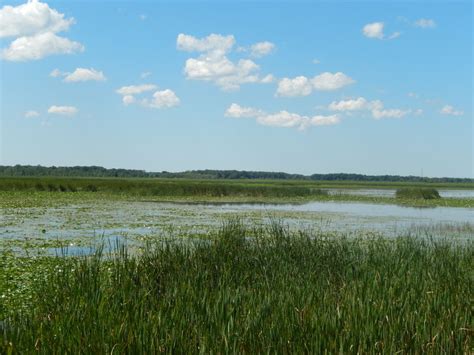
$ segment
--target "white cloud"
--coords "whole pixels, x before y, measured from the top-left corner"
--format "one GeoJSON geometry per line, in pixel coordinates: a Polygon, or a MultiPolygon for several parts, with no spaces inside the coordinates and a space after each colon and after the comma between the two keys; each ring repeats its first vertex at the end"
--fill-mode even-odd
{"type": "Polygon", "coordinates": [[[84,45],[59,36],[56,33],[62,32],[68,30],[71,25],[76,21],[72,18],[66,19],[64,14],[59,13],[56,9],[51,9],[48,5],[37,0],[31,0],[26,3],[15,7],[6,5],[0,9],[0,38],[13,37],[14,39],[7,48],[2,49],[1,57],[6,60],[13,61],[18,61],[37,60],[50,55],[57,54],[70,54],[80,52],[84,50],[84,45]]]}
{"type": "Polygon", "coordinates": [[[118,94],[122,95],[122,100],[123,104],[127,106],[131,104],[138,103],[145,107],[154,108],[168,108],[173,107],[179,105],[180,100],[175,93],[171,89],[167,89],[160,91],[155,91],[153,95],[148,98],[144,98],[139,102],[135,96],[150,91],[154,90],[158,88],[155,84],[142,84],[140,85],[136,85],[124,86],[116,90],[118,94]]]}
{"type": "Polygon", "coordinates": [[[212,82],[224,90],[235,90],[239,89],[241,84],[250,83],[268,83],[272,81],[274,77],[268,75],[262,78],[259,76],[259,66],[253,61],[249,59],[241,59],[236,62],[231,61],[226,54],[231,51],[235,43],[235,38],[231,35],[225,36],[216,34],[212,34],[201,39],[189,35],[179,34],[177,38],[177,49],[185,51],[195,51],[203,53],[197,57],[187,59],[185,63],[184,72],[188,80],[199,80],[212,82]]]}
{"type": "Polygon", "coordinates": [[[76,68],[74,72],[72,73],[67,73],[64,79],[65,82],[72,82],[95,81],[104,81],[107,79],[106,78],[102,71],[98,71],[92,68],[89,69],[85,68],[76,68]]]}
{"type": "MultiPolygon", "coordinates": [[[[374,119],[391,118],[401,118],[412,112],[411,110],[393,109],[384,109],[384,105],[382,101],[378,100],[369,101],[362,97],[358,97],[360,98],[354,99],[342,100],[338,102],[335,101],[328,105],[328,109],[334,111],[344,112],[349,111],[369,111],[374,119]]],[[[421,114],[418,110],[414,114],[421,114]]]]}
{"type": "Polygon", "coordinates": [[[39,115],[38,111],[30,110],[25,112],[24,117],[29,118],[38,117],[39,115]]]}
{"type": "Polygon", "coordinates": [[[288,78],[284,78],[279,81],[276,93],[277,96],[291,97],[298,96],[306,96],[311,94],[313,88],[311,82],[307,77],[303,76],[299,76],[292,79],[288,78]]]}
{"type": "Polygon", "coordinates": [[[48,4],[34,0],[15,7],[6,5],[0,9],[0,38],[9,37],[15,37],[28,36],[40,33],[50,32],[55,33],[68,30],[70,26],[76,22],[73,18],[65,19],[64,15],[53,9],[49,8],[48,4]]]}
{"type": "Polygon", "coordinates": [[[219,34],[210,34],[209,36],[199,39],[191,35],[187,35],[180,33],[177,38],[177,49],[185,51],[192,51],[205,52],[216,51],[220,53],[226,53],[231,50],[231,49],[235,43],[235,39],[233,35],[223,36],[219,34]]]}
{"type": "Polygon", "coordinates": [[[444,105],[440,111],[440,113],[445,115],[460,116],[464,114],[464,111],[458,110],[456,110],[453,106],[449,105],[444,105]]]}
{"type": "Polygon", "coordinates": [[[124,86],[116,90],[117,93],[124,96],[127,95],[133,95],[140,94],[144,92],[153,90],[157,88],[157,86],[153,84],[143,84],[139,85],[136,85],[124,86]]]}
{"type": "Polygon", "coordinates": [[[306,128],[305,121],[306,117],[300,115],[295,113],[291,113],[285,110],[272,114],[268,114],[257,117],[257,122],[263,125],[281,127],[297,127],[306,128]]]}
{"type": "Polygon", "coordinates": [[[315,89],[323,91],[329,91],[336,90],[356,82],[353,79],[341,72],[334,73],[325,72],[317,76],[312,79],[312,83],[315,89]]]}
{"type": "Polygon", "coordinates": [[[329,110],[336,111],[350,111],[363,110],[367,109],[367,107],[368,103],[366,99],[362,97],[360,97],[356,99],[342,100],[338,102],[335,101],[331,103],[328,107],[329,110]]]}
{"type": "Polygon", "coordinates": [[[71,54],[84,51],[84,46],[78,42],[75,42],[50,32],[46,32],[31,36],[20,37],[11,42],[9,47],[2,49],[2,58],[11,61],[19,61],[38,60],[50,55],[59,54],[71,54]]]}
{"type": "Polygon", "coordinates": [[[383,39],[384,37],[384,32],[383,34],[384,28],[384,23],[382,22],[373,22],[375,23],[370,23],[365,25],[362,30],[364,35],[369,38],[379,39],[383,39]]]}
{"type": "Polygon", "coordinates": [[[423,28],[425,29],[434,28],[436,27],[436,23],[433,19],[429,19],[421,18],[414,22],[414,25],[417,27],[423,28]]]}
{"type": "Polygon", "coordinates": [[[336,115],[322,116],[324,115],[318,115],[311,117],[301,115],[296,113],[292,113],[285,110],[269,114],[259,109],[248,107],[243,107],[234,103],[229,106],[225,113],[225,116],[236,118],[254,118],[256,122],[262,125],[269,126],[289,128],[296,128],[300,130],[304,130],[311,126],[319,126],[334,125],[340,123],[340,118],[336,115]]]}
{"type": "Polygon", "coordinates": [[[402,118],[411,112],[410,110],[392,109],[384,109],[378,110],[380,109],[374,109],[373,111],[372,109],[372,114],[373,118],[377,119],[390,118],[402,118]]]}
{"type": "Polygon", "coordinates": [[[251,55],[255,57],[261,57],[269,54],[275,49],[275,45],[272,43],[268,41],[263,41],[265,42],[259,42],[254,44],[250,47],[251,55]]]}
{"type": "Polygon", "coordinates": [[[235,103],[232,103],[226,111],[225,114],[226,117],[240,118],[243,117],[249,118],[252,117],[256,117],[264,114],[263,111],[249,107],[243,107],[235,103]]]}
{"type": "Polygon", "coordinates": [[[142,72],[140,76],[142,79],[146,78],[152,75],[152,73],[148,71],[146,72],[142,72]]]}
{"type": "Polygon", "coordinates": [[[356,82],[352,78],[341,72],[333,73],[325,72],[319,75],[318,75],[311,79],[304,76],[299,76],[292,79],[290,78],[284,78],[279,81],[276,93],[276,96],[292,97],[297,96],[306,96],[312,93],[313,90],[326,91],[331,91],[339,89],[356,82]]]}
{"type": "Polygon", "coordinates": [[[336,115],[330,115],[326,116],[322,115],[316,115],[311,118],[311,125],[322,126],[330,125],[334,125],[340,123],[340,117],[336,115]]]}
{"type": "Polygon", "coordinates": [[[414,92],[409,92],[407,95],[412,98],[419,98],[419,94],[418,94],[414,92]]]}
{"type": "Polygon", "coordinates": [[[393,33],[386,39],[394,39],[400,37],[401,33],[402,32],[398,32],[398,31],[393,33]]]}
{"type": "Polygon", "coordinates": [[[313,59],[312,63],[315,64],[319,64],[322,62],[320,60],[315,58],[316,59],[313,59]]]}
{"type": "Polygon", "coordinates": [[[179,105],[180,101],[179,99],[173,91],[168,89],[161,91],[156,91],[153,95],[152,99],[144,99],[142,102],[144,106],[152,108],[169,108],[174,107],[179,105]]]}
{"type": "Polygon", "coordinates": [[[58,69],[57,68],[53,70],[52,70],[49,75],[50,76],[55,78],[58,77],[62,76],[62,72],[58,69]]]}
{"type": "Polygon", "coordinates": [[[397,38],[402,34],[399,32],[395,32],[390,35],[391,36],[386,37],[384,33],[384,29],[385,25],[383,22],[373,22],[375,23],[370,23],[365,25],[362,30],[362,33],[367,37],[373,39],[380,39],[378,40],[387,39],[393,39],[397,38]]]}
{"type": "Polygon", "coordinates": [[[58,106],[54,105],[50,107],[49,106],[48,113],[53,114],[63,115],[70,116],[75,115],[78,111],[78,109],[76,107],[72,106],[58,106]]]}
{"type": "Polygon", "coordinates": [[[269,74],[267,75],[260,80],[260,82],[265,84],[266,83],[271,83],[275,81],[276,80],[274,76],[271,74],[269,74]]]}
{"type": "Polygon", "coordinates": [[[127,106],[131,104],[136,102],[136,100],[134,96],[132,95],[126,95],[122,97],[122,100],[123,104],[127,106]]]}
{"type": "Polygon", "coordinates": [[[147,15],[146,14],[142,14],[138,17],[141,18],[139,19],[143,21],[147,19],[147,15]]]}

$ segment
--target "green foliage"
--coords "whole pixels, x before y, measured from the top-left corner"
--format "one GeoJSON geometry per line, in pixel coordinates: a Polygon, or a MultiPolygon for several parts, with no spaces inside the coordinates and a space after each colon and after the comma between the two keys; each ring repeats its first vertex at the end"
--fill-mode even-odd
{"type": "Polygon", "coordinates": [[[142,255],[129,255],[126,248],[120,248],[116,257],[103,257],[99,251],[95,256],[70,259],[58,268],[49,269],[45,277],[37,284],[30,311],[13,314],[0,324],[4,352],[25,353],[36,351],[43,354],[60,353],[264,353],[469,353],[472,349],[472,325],[471,298],[473,293],[472,264],[474,248],[472,243],[461,245],[407,238],[391,239],[350,239],[299,232],[292,233],[284,226],[275,223],[267,229],[245,226],[238,220],[228,222],[212,239],[179,244],[167,243],[148,247],[142,255]]]}
{"type": "Polygon", "coordinates": [[[401,199],[422,199],[426,200],[433,199],[439,199],[440,197],[439,193],[436,189],[432,188],[400,188],[396,190],[396,198],[401,199]]]}
{"type": "Polygon", "coordinates": [[[143,170],[119,169],[108,169],[98,166],[50,167],[23,165],[16,165],[14,166],[0,166],[0,176],[9,177],[38,177],[42,176],[57,177],[109,177],[132,178],[174,178],[197,179],[256,179],[289,180],[323,181],[362,182],[410,182],[414,183],[418,182],[431,183],[473,183],[474,179],[464,178],[430,178],[415,176],[381,175],[377,176],[371,175],[339,173],[327,174],[314,174],[310,175],[292,174],[281,172],[246,171],[230,170],[196,170],[172,173],[173,172],[147,172],[143,170]]]}
{"type": "Polygon", "coordinates": [[[127,194],[139,196],[204,196],[217,197],[238,196],[261,197],[293,197],[316,196],[325,196],[329,194],[324,190],[307,186],[287,185],[268,183],[251,184],[244,182],[189,180],[139,179],[114,179],[58,178],[44,177],[42,178],[0,178],[0,191],[32,191],[69,192],[85,191],[90,192],[105,192],[117,194],[127,194]]]}

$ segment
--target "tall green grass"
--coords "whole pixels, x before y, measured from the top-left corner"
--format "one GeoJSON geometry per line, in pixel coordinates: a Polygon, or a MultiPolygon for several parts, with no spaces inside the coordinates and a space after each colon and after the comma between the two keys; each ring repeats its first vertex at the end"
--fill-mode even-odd
{"type": "Polygon", "coordinates": [[[117,194],[123,194],[139,196],[165,196],[169,197],[198,196],[221,197],[233,196],[256,197],[298,197],[328,195],[326,191],[314,187],[289,185],[274,183],[259,183],[216,181],[188,180],[135,179],[105,179],[83,178],[0,178],[0,191],[37,191],[60,192],[103,192],[117,194]]]}
{"type": "Polygon", "coordinates": [[[422,188],[410,187],[408,188],[400,188],[396,190],[396,198],[403,199],[422,199],[426,200],[433,199],[437,199],[441,198],[438,191],[433,188],[422,188]]]}
{"type": "Polygon", "coordinates": [[[47,275],[47,282],[38,283],[30,312],[11,316],[0,325],[4,352],[25,353],[106,353],[151,354],[160,352],[175,353],[389,353],[467,353],[472,351],[473,319],[472,309],[474,248],[472,243],[460,245],[409,238],[389,239],[357,239],[335,238],[303,232],[291,232],[282,225],[274,224],[267,229],[246,227],[238,221],[230,221],[210,241],[150,246],[141,255],[128,255],[125,247],[114,257],[105,257],[99,253],[91,257],[64,259],[62,267],[47,275]]]}

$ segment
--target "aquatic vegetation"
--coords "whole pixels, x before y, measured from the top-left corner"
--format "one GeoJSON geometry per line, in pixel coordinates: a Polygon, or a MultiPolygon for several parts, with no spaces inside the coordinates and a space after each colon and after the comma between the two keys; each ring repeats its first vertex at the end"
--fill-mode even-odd
{"type": "Polygon", "coordinates": [[[396,198],[401,199],[425,199],[423,200],[439,199],[441,198],[439,193],[436,189],[432,188],[400,188],[396,190],[396,198]]]}
{"type": "MultiPolygon", "coordinates": [[[[253,203],[302,203],[310,201],[346,201],[395,204],[424,207],[435,206],[464,207],[474,207],[474,198],[450,198],[434,199],[414,198],[410,196],[398,198],[343,193],[344,189],[356,188],[368,185],[347,184],[343,185],[333,182],[284,181],[212,180],[160,179],[136,179],[62,178],[0,178],[0,202],[2,206],[15,205],[42,205],[62,203],[73,203],[77,201],[126,200],[184,202],[189,203],[212,202],[240,203],[244,202],[253,203]],[[341,193],[330,195],[326,189],[331,187],[337,187],[341,193]]],[[[382,185],[373,183],[372,187],[393,189],[401,184],[382,185]]],[[[415,190],[419,188],[432,188],[426,183],[423,187],[414,187],[415,190]]],[[[452,184],[451,188],[461,188],[456,184],[452,184]]]]}
{"type": "Polygon", "coordinates": [[[286,226],[276,223],[266,226],[246,226],[239,220],[231,220],[216,232],[211,232],[208,241],[190,244],[174,243],[149,244],[142,254],[129,254],[126,248],[118,248],[116,256],[106,257],[100,251],[91,257],[69,258],[59,266],[46,269],[40,282],[36,283],[28,310],[10,313],[0,325],[3,351],[53,353],[152,353],[163,352],[194,353],[262,352],[359,353],[433,352],[462,353],[472,350],[473,321],[470,302],[474,287],[472,276],[473,243],[458,245],[447,242],[413,238],[386,239],[365,237],[348,239],[340,236],[289,230],[286,226]]]}

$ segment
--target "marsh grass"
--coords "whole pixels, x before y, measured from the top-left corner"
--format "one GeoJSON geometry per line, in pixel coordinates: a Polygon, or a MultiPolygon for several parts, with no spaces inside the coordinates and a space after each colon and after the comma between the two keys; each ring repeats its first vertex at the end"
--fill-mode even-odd
{"type": "Polygon", "coordinates": [[[425,199],[423,200],[439,199],[441,198],[438,191],[433,188],[408,187],[406,188],[401,188],[397,189],[395,194],[396,198],[401,199],[425,199]]]}
{"type": "Polygon", "coordinates": [[[45,280],[37,284],[29,312],[14,313],[0,325],[4,352],[23,353],[147,353],[307,353],[467,353],[472,350],[473,321],[472,310],[474,246],[470,243],[461,246],[444,242],[412,238],[387,239],[377,238],[333,238],[326,235],[306,232],[292,232],[282,224],[274,223],[267,227],[247,227],[238,220],[230,220],[205,243],[182,244],[166,243],[149,245],[142,254],[130,255],[125,247],[118,247],[114,257],[105,257],[101,251],[90,257],[61,259],[61,266],[49,271],[45,280]]]}
{"type": "Polygon", "coordinates": [[[242,182],[187,180],[134,179],[92,179],[70,178],[0,178],[0,191],[30,191],[35,192],[39,191],[60,192],[102,192],[120,194],[126,194],[138,196],[204,196],[217,197],[238,196],[261,197],[293,197],[316,196],[328,196],[327,192],[318,188],[307,186],[299,186],[274,183],[261,183],[255,184],[242,182]]]}

